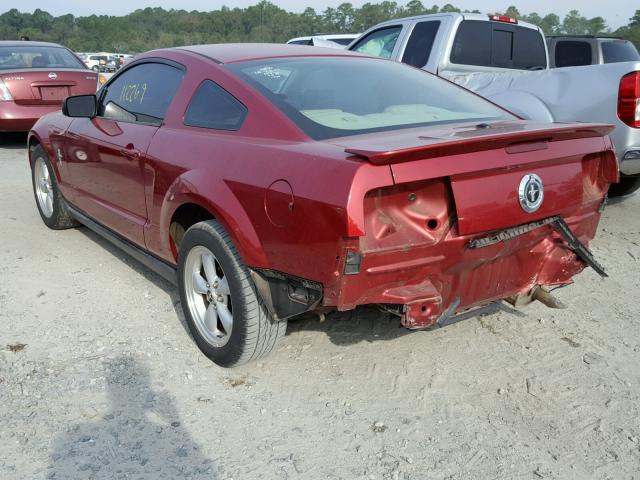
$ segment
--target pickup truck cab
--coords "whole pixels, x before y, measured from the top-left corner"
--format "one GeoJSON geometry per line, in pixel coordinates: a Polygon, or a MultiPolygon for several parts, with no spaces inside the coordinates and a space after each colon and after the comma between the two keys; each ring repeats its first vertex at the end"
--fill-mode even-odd
{"type": "Polygon", "coordinates": [[[547,36],[547,44],[549,55],[550,67],[554,68],[634,61],[640,61],[640,55],[632,42],[618,37],[600,37],[584,35],[566,35],[562,36],[547,36]]]}
{"type": "Polygon", "coordinates": [[[403,62],[441,76],[483,96],[523,118],[546,122],[598,122],[612,124],[615,128],[611,135],[620,165],[621,181],[611,187],[609,194],[613,196],[626,195],[640,188],[640,61],[636,61],[551,69],[544,35],[540,27],[505,16],[462,13],[441,13],[387,21],[371,28],[349,46],[350,50],[403,62]]]}

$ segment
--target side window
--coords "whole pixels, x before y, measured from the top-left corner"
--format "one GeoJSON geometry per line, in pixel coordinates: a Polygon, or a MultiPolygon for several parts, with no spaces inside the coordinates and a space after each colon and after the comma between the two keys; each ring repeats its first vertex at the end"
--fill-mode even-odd
{"type": "Polygon", "coordinates": [[[242,103],[229,93],[218,85],[210,80],[206,80],[199,88],[194,95],[191,100],[184,119],[184,124],[190,126],[212,129],[234,131],[239,130],[247,114],[247,109],[242,103]]]}
{"type": "Polygon", "coordinates": [[[580,41],[560,41],[556,43],[555,54],[555,63],[556,67],[578,66],[585,65],[590,65],[592,62],[592,50],[591,46],[588,42],[580,41]]]}
{"type": "Polygon", "coordinates": [[[98,115],[118,121],[148,123],[156,125],[160,125],[179,86],[184,74],[180,69],[169,65],[157,63],[144,63],[133,67],[124,72],[112,82],[106,85],[98,110],[98,115]]]}
{"type": "Polygon", "coordinates": [[[402,62],[418,68],[424,67],[428,62],[431,50],[440,25],[441,21],[428,21],[418,23],[414,26],[413,30],[409,38],[403,55],[402,62]]]}
{"type": "Polygon", "coordinates": [[[401,26],[394,26],[380,29],[372,32],[356,44],[351,50],[357,52],[372,56],[376,56],[384,58],[390,58],[394,49],[402,28],[401,26]]]}
{"type": "Polygon", "coordinates": [[[454,41],[450,60],[452,63],[459,64],[481,66],[491,66],[491,49],[492,27],[491,23],[487,21],[463,21],[460,25],[456,34],[454,41]]]}
{"type": "Polygon", "coordinates": [[[601,45],[604,63],[610,63],[632,61],[636,61],[640,60],[640,56],[634,45],[631,42],[623,40],[602,41],[601,45]]]}

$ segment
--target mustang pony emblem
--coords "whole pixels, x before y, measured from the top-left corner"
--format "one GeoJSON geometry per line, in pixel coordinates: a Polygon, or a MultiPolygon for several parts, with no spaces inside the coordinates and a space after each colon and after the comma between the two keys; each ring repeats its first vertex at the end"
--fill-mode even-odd
{"type": "Polygon", "coordinates": [[[523,177],[520,183],[518,191],[520,205],[525,212],[532,213],[538,210],[542,204],[544,199],[544,187],[541,178],[535,174],[528,174],[523,177]]]}

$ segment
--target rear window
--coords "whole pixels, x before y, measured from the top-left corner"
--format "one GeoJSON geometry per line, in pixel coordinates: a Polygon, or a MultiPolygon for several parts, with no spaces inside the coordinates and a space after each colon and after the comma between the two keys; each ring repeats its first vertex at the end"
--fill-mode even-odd
{"type": "Polygon", "coordinates": [[[421,126],[458,122],[486,121],[510,119],[514,117],[491,103],[451,83],[423,71],[411,68],[401,63],[362,58],[361,57],[307,57],[263,60],[230,64],[226,66],[259,91],[285,114],[310,137],[317,140],[421,126]]]}
{"type": "Polygon", "coordinates": [[[401,61],[418,68],[422,68],[427,64],[433,44],[441,22],[439,21],[428,21],[418,23],[415,25],[407,43],[403,57],[401,61]]]}
{"type": "Polygon", "coordinates": [[[640,55],[633,44],[630,41],[616,40],[604,41],[601,45],[604,63],[612,63],[630,61],[636,61],[640,60],[640,55]]]}
{"type": "Polygon", "coordinates": [[[590,43],[585,41],[560,41],[556,43],[555,52],[555,67],[562,67],[590,65],[592,64],[592,48],[590,43]]]}
{"type": "Polygon", "coordinates": [[[537,30],[526,27],[495,22],[471,20],[461,22],[455,37],[450,59],[452,63],[457,64],[499,68],[522,69],[544,69],[547,65],[545,46],[543,37],[537,30]]]}
{"type": "Polygon", "coordinates": [[[62,47],[36,46],[2,46],[0,49],[0,70],[41,68],[50,69],[86,69],[86,66],[67,49],[62,47]]]}

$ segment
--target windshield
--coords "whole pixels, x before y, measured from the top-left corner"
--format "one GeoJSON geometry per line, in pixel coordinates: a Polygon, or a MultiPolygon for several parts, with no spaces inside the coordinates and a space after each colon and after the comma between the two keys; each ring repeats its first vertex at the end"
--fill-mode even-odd
{"type": "Polygon", "coordinates": [[[640,60],[640,56],[634,45],[630,42],[622,40],[615,40],[611,41],[605,41],[601,43],[604,63],[612,63],[630,61],[636,61],[640,60]]]}
{"type": "Polygon", "coordinates": [[[61,47],[37,46],[2,46],[0,49],[0,70],[17,69],[43,68],[48,69],[86,69],[85,65],[68,50],[61,47]]]}
{"type": "Polygon", "coordinates": [[[395,62],[375,59],[352,57],[302,57],[296,58],[260,60],[226,65],[233,71],[256,88],[280,109],[310,137],[317,140],[381,131],[464,121],[483,121],[513,119],[512,115],[474,94],[426,72],[395,62]]]}

